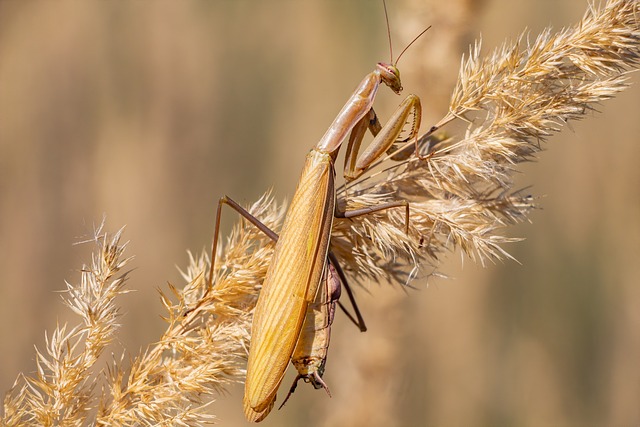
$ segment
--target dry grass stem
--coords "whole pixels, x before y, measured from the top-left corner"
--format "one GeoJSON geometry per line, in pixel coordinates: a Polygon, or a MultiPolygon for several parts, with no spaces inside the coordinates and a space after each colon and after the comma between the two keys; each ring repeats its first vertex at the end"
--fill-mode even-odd
{"type": "MultiPolygon", "coordinates": [[[[423,159],[413,155],[403,161],[384,160],[378,172],[356,180],[338,191],[338,205],[349,210],[401,200],[410,202],[409,233],[405,232],[404,209],[391,209],[350,219],[335,219],[330,248],[354,281],[383,278],[392,283],[406,284],[417,275],[430,274],[442,254],[458,248],[478,262],[509,257],[502,245],[515,240],[500,233],[503,227],[526,220],[534,204],[533,196],[515,189],[512,177],[519,163],[533,160],[542,143],[570,120],[580,119],[626,87],[628,72],[637,68],[640,50],[639,1],[610,0],[601,8],[591,7],[579,24],[556,33],[546,31],[531,42],[526,35],[482,58],[478,42],[464,59],[447,114],[420,139],[423,159]],[[467,127],[461,136],[441,131],[456,121],[467,127]]],[[[208,255],[192,257],[184,274],[185,287],[169,286],[169,291],[161,291],[168,326],[163,336],[126,368],[121,360],[115,359],[103,379],[106,384],[99,398],[95,362],[114,336],[119,312],[113,299],[124,292],[126,278],[120,232],[110,236],[98,229],[94,240],[99,248],[89,267],[83,268],[80,284],[68,284],[64,301],[81,318],[82,324],[73,328],[59,326],[48,337],[45,351],[38,350],[36,378],[20,377],[5,398],[3,423],[7,425],[200,425],[214,420],[206,411],[208,402],[228,384],[243,381],[252,311],[273,252],[273,242],[246,221],[239,222],[218,254],[211,290],[207,288],[208,255]]],[[[250,212],[272,229],[279,231],[285,210],[268,193],[251,207],[250,212]]]]}

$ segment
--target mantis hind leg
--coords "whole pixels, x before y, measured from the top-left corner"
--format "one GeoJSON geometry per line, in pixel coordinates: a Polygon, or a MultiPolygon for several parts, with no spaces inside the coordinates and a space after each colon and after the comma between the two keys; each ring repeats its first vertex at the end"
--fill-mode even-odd
{"type": "MultiPolygon", "coordinates": [[[[213,274],[217,245],[219,237],[219,232],[222,206],[226,204],[238,213],[275,242],[278,240],[278,234],[272,230],[239,204],[229,197],[225,195],[219,199],[217,210],[212,246],[211,259],[208,280],[208,287],[210,290],[212,286],[213,274]]],[[[347,293],[350,303],[354,310],[355,318],[338,300],[338,304],[347,317],[359,328],[361,332],[365,332],[367,329],[365,322],[358,307],[352,290],[342,269],[336,256],[329,250],[328,259],[336,270],[341,281],[347,293]]]]}
{"type": "Polygon", "coordinates": [[[222,206],[225,204],[232,208],[275,242],[279,236],[244,208],[232,199],[225,195],[219,199],[217,210],[214,231],[214,235],[212,243],[211,259],[208,280],[208,289],[212,288],[213,275],[215,264],[216,252],[219,235],[220,222],[221,218],[222,206]]]}
{"type": "Polygon", "coordinates": [[[351,314],[342,303],[338,299],[338,305],[348,318],[359,328],[361,332],[366,332],[367,328],[363,317],[359,309],[352,290],[347,280],[346,276],[335,255],[330,251],[328,256],[331,263],[334,267],[343,285],[349,299],[351,305],[354,311],[354,315],[351,314]]]}
{"type": "Polygon", "coordinates": [[[336,209],[335,216],[339,218],[353,218],[359,216],[365,215],[376,212],[393,208],[397,208],[402,207],[405,209],[405,233],[409,234],[408,233],[409,229],[409,224],[410,210],[409,203],[405,200],[400,200],[398,201],[390,202],[377,205],[371,206],[366,207],[349,211],[340,211],[336,209]]]}

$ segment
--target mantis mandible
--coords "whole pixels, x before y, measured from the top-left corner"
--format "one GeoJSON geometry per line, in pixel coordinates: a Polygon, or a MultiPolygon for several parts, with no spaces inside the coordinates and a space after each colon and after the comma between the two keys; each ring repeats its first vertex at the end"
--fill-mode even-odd
{"type": "MultiPolygon", "coordinates": [[[[275,404],[276,394],[300,336],[309,307],[316,299],[319,286],[327,269],[327,260],[332,225],[334,216],[348,218],[390,208],[404,207],[406,211],[406,230],[409,225],[409,204],[405,201],[393,202],[348,212],[341,212],[336,209],[335,172],[334,164],[340,147],[350,133],[345,162],[345,179],[352,180],[363,174],[369,166],[392,149],[412,113],[414,118],[408,140],[415,139],[418,154],[417,136],[421,119],[421,106],[419,98],[414,95],[407,96],[384,126],[380,125],[372,105],[382,82],[398,95],[402,90],[399,70],[395,65],[405,49],[394,63],[378,63],[375,69],[363,79],[319,142],[309,153],[279,236],[274,251],[254,312],[250,347],[243,403],[245,415],[249,421],[257,422],[265,418],[275,404]],[[359,148],[367,128],[376,138],[359,157],[359,148]]],[[[218,206],[211,261],[210,280],[213,272],[222,204],[238,205],[224,196],[218,206]]],[[[301,377],[316,380],[322,375],[321,362],[313,372],[300,371],[301,377]]],[[[329,284],[335,279],[324,277],[324,281],[329,284]]],[[[246,217],[256,225],[260,221],[246,217]]],[[[427,27],[414,41],[429,29],[427,27]]]]}

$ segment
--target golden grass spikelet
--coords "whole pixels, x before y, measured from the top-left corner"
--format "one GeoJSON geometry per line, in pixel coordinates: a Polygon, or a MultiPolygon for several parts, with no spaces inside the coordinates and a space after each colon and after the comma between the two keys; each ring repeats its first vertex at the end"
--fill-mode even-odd
{"type": "Polygon", "coordinates": [[[126,292],[124,285],[127,279],[127,272],[121,271],[129,259],[122,256],[127,244],[120,244],[122,229],[113,235],[103,234],[101,225],[95,232],[92,240],[97,248],[93,255],[91,264],[82,268],[80,284],[67,283],[67,288],[62,300],[81,318],[82,324],[69,329],[64,325],[58,325],[50,335],[46,335],[45,351],[36,350],[37,377],[20,376],[5,398],[3,423],[8,426],[28,425],[49,426],[66,426],[85,425],[92,409],[96,405],[95,384],[92,369],[101,353],[113,338],[117,327],[118,309],[114,298],[126,292]]]}
{"type": "MultiPolygon", "coordinates": [[[[121,363],[115,363],[111,370],[111,397],[101,408],[98,420],[98,425],[157,425],[199,425],[212,422],[214,417],[204,412],[212,394],[221,392],[224,386],[244,379],[251,318],[250,314],[257,299],[257,293],[271,257],[274,245],[258,230],[243,223],[236,225],[227,241],[224,253],[214,271],[214,287],[209,289],[203,273],[209,262],[204,254],[197,258],[190,255],[190,263],[183,275],[188,283],[182,290],[169,284],[170,295],[161,291],[161,299],[167,311],[168,328],[157,344],[134,360],[129,374],[124,374],[121,363]]],[[[283,216],[283,210],[276,207],[268,193],[249,209],[253,214],[262,218],[269,227],[277,229],[283,216]]]]}

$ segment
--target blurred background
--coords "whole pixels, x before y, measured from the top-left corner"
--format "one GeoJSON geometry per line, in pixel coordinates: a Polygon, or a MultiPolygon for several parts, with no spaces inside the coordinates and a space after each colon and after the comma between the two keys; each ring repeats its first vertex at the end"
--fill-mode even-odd
{"type": "MultiPolygon", "coordinates": [[[[123,297],[122,333],[112,350],[134,354],[157,340],[165,326],[156,288],[182,282],[175,266],[186,266],[188,249],[198,252],[210,244],[216,199],[226,193],[242,203],[252,202],[272,186],[279,201],[292,195],[305,155],[325,131],[353,89],[376,62],[390,57],[382,3],[374,0],[128,2],[0,2],[0,355],[0,391],[8,391],[19,372],[34,373],[34,345],[43,348],[45,331],[50,332],[58,322],[77,322],[58,298],[65,280],[77,281],[82,262],[88,262],[91,245],[73,246],[107,216],[107,229],[114,231],[126,224],[129,255],[135,255],[129,287],[137,291],[123,297]]],[[[634,86],[552,138],[536,164],[525,165],[519,183],[542,197],[530,223],[506,230],[507,235],[527,238],[506,248],[520,261],[477,266],[458,253],[449,255],[440,269],[451,278],[413,283],[419,289],[406,291],[374,283],[356,293],[370,330],[362,335],[341,313],[337,316],[325,378],[334,397],[301,385],[285,408],[270,415],[263,425],[372,426],[461,425],[637,425],[640,421],[640,287],[640,167],[639,76],[631,75],[634,86]]],[[[445,114],[462,55],[481,34],[485,53],[527,28],[535,35],[548,25],[557,30],[578,22],[587,7],[587,0],[448,0],[387,0],[396,55],[422,28],[434,26],[400,61],[405,93],[417,93],[424,103],[423,130],[445,114]]],[[[246,425],[241,410],[242,386],[236,386],[211,406],[221,425],[246,425]]],[[[376,107],[383,121],[401,100],[382,89],[376,107]]],[[[223,225],[227,231],[236,218],[228,213],[223,225]]]]}

